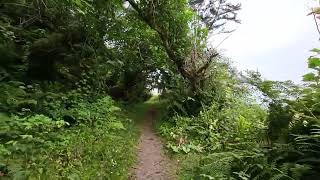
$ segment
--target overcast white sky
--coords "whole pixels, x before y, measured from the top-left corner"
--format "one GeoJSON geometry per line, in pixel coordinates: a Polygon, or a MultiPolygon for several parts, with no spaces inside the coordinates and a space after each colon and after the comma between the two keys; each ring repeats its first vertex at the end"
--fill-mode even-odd
{"type": "Polygon", "coordinates": [[[310,6],[310,0],[241,0],[242,8],[239,17],[243,23],[237,26],[237,30],[220,46],[226,56],[231,58],[235,63],[239,70],[251,69],[252,70],[258,70],[265,78],[273,80],[292,80],[299,83],[302,75],[308,71],[307,66],[307,58],[312,54],[308,51],[315,47],[320,47],[318,39],[319,39],[312,16],[307,16],[310,6]]]}

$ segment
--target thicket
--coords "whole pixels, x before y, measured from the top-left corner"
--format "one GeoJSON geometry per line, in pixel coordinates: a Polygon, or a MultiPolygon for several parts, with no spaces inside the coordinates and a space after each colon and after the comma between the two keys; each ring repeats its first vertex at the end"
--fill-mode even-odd
{"type": "MultiPolygon", "coordinates": [[[[317,80],[320,58],[313,56],[308,59],[309,66],[314,72],[304,75],[305,86],[298,86],[289,81],[281,82],[262,80],[260,74],[256,72],[248,72],[246,76],[241,76],[242,81],[234,81],[229,85],[233,87],[228,91],[221,89],[222,92],[228,92],[225,97],[225,102],[222,104],[214,102],[210,106],[205,108],[196,116],[189,116],[176,114],[172,117],[167,117],[168,121],[163,121],[158,128],[159,132],[168,140],[167,146],[173,153],[185,154],[187,160],[182,159],[182,165],[181,176],[186,179],[303,179],[319,179],[319,135],[320,129],[318,109],[319,93],[317,80]],[[253,97],[252,92],[258,96],[253,97]]],[[[224,82],[230,81],[231,77],[227,77],[224,82]]]]}
{"type": "MultiPolygon", "coordinates": [[[[297,85],[290,81],[285,82],[264,80],[258,72],[248,71],[244,73],[239,73],[234,70],[228,61],[217,57],[209,68],[208,75],[199,93],[207,98],[202,102],[187,94],[182,95],[186,88],[177,86],[175,90],[163,95],[165,105],[169,110],[169,115],[158,125],[158,130],[167,140],[167,148],[173,152],[179,154],[178,159],[182,161],[180,175],[184,179],[265,179],[319,179],[320,151],[319,91],[319,70],[320,64],[319,49],[315,48],[309,53],[314,53],[308,60],[308,66],[311,72],[303,76],[304,85],[297,85]],[[199,104],[195,107],[189,106],[193,102],[199,104]]],[[[317,21],[317,7],[312,13],[317,21]]]]}
{"type": "Polygon", "coordinates": [[[150,96],[146,86],[149,73],[152,69],[146,60],[140,56],[147,56],[151,49],[144,48],[152,42],[149,38],[150,34],[140,28],[139,21],[132,22],[130,18],[131,11],[124,9],[121,1],[71,1],[49,0],[2,0],[0,4],[0,154],[0,179],[88,179],[92,178],[113,179],[122,179],[127,177],[127,171],[134,159],[133,149],[138,133],[134,125],[134,119],[130,119],[125,104],[129,104],[146,99],[150,96]],[[114,100],[126,102],[120,104],[114,100]],[[135,49],[139,45],[141,49],[135,49]]]}

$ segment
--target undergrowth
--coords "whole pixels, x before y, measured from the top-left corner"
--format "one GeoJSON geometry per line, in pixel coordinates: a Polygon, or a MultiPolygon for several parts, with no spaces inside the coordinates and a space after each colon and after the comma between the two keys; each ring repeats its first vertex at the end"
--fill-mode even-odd
{"type": "Polygon", "coordinates": [[[63,178],[72,179],[89,179],[94,177],[100,179],[126,179],[129,167],[133,164],[135,155],[133,147],[138,137],[138,131],[135,124],[138,117],[131,117],[135,112],[134,108],[129,112],[120,109],[110,97],[103,97],[92,103],[83,101],[72,106],[66,113],[77,121],[73,124],[62,119],[53,119],[45,115],[39,114],[22,117],[15,115],[9,116],[5,114],[1,113],[1,126],[0,165],[1,179],[59,179],[63,178]]]}
{"type": "MultiPolygon", "coordinates": [[[[309,58],[308,63],[313,72],[303,76],[306,86],[296,85],[289,81],[282,82],[262,80],[260,74],[252,71],[242,77],[246,79],[247,84],[237,82],[235,76],[225,79],[226,86],[214,86],[225,95],[212,98],[211,105],[203,105],[202,109],[198,114],[183,113],[186,109],[192,107],[194,99],[190,97],[172,98],[181,95],[178,90],[174,90],[164,96],[165,99],[171,99],[162,104],[164,109],[169,107],[171,111],[167,111],[167,115],[162,118],[157,127],[158,131],[166,140],[166,146],[180,161],[180,178],[185,179],[198,179],[272,180],[312,180],[320,178],[320,148],[319,134],[320,130],[319,112],[319,75],[320,59],[318,58],[320,50],[314,48],[316,55],[309,58]],[[261,95],[253,100],[251,91],[261,95]]],[[[204,92],[206,97],[210,92],[204,92]]]]}

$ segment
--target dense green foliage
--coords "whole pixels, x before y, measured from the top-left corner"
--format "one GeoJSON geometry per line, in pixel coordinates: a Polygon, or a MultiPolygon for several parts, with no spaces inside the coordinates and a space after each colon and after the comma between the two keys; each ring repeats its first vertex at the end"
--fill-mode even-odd
{"type": "MultiPolygon", "coordinates": [[[[320,126],[318,101],[319,103],[319,88],[318,81],[320,60],[317,55],[309,57],[308,62],[312,72],[303,76],[306,86],[298,86],[289,81],[281,82],[262,80],[258,72],[248,72],[246,76],[241,76],[242,81],[237,81],[237,76],[224,76],[224,82],[230,82],[228,86],[219,86],[219,92],[223,92],[224,102],[216,101],[212,97],[213,103],[208,107],[203,108],[199,115],[189,116],[179,109],[174,117],[160,123],[158,130],[168,141],[167,146],[172,152],[186,155],[182,156],[182,166],[181,175],[183,179],[316,179],[320,177],[319,170],[320,165],[319,148],[319,138],[320,126]],[[250,94],[258,94],[259,100],[250,94]]],[[[318,55],[318,49],[312,50],[318,55]]],[[[179,99],[176,99],[174,103],[179,103],[179,99]]],[[[172,104],[173,99],[167,103],[172,104]]],[[[228,72],[223,69],[223,73],[228,72]]]]}
{"type": "MultiPolygon", "coordinates": [[[[160,102],[151,102],[160,112],[156,128],[166,141],[166,147],[181,160],[180,174],[182,179],[297,179],[308,180],[320,178],[320,104],[320,66],[319,49],[312,49],[313,55],[307,60],[311,72],[303,76],[305,85],[296,85],[289,81],[283,82],[264,80],[258,72],[239,73],[232,66],[228,59],[219,54],[218,50],[209,47],[208,36],[213,33],[227,33],[232,31],[225,28],[225,24],[231,22],[238,23],[237,14],[241,6],[225,0],[213,0],[209,2],[202,0],[94,0],[1,0],[0,5],[0,93],[0,167],[0,179],[127,179],[128,170],[134,161],[134,147],[138,133],[136,125],[150,103],[133,105],[149,98],[151,88],[161,91],[160,102]]],[[[320,11],[316,8],[311,14],[317,16],[320,11]]]]}
{"type": "Polygon", "coordinates": [[[1,171],[14,179],[49,179],[57,179],[63,177],[67,177],[73,179],[96,177],[101,177],[115,179],[126,176],[127,167],[134,161],[132,145],[133,146],[137,137],[137,132],[133,126],[132,120],[123,115],[120,115],[120,110],[109,97],[100,98],[95,102],[91,103],[81,100],[78,96],[78,101],[74,103],[70,109],[59,109],[57,108],[50,112],[57,117],[38,114],[25,116],[17,115],[8,116],[1,113],[1,126],[0,130],[2,139],[1,140],[0,154],[1,160],[1,171]],[[77,120],[77,124],[70,124],[62,119],[67,115],[77,120]],[[65,114],[64,116],[59,114],[65,114]],[[125,130],[131,129],[131,131],[125,130]]]}
{"type": "Polygon", "coordinates": [[[0,103],[0,178],[11,179],[57,179],[61,178],[78,179],[89,179],[93,177],[112,179],[122,179],[127,177],[127,172],[134,159],[133,149],[138,133],[131,115],[127,115],[126,107],[114,102],[109,95],[118,100],[124,100],[128,102],[136,102],[149,97],[146,85],[149,71],[152,71],[148,61],[139,55],[134,44],[140,44],[143,56],[147,56],[150,51],[144,47],[152,41],[148,39],[153,33],[141,33],[139,21],[131,22],[130,12],[126,12],[127,16],[124,17],[118,13],[125,13],[121,2],[99,1],[94,2],[76,1],[37,1],[33,0],[21,1],[0,1],[0,88],[1,92],[0,103]],[[131,33],[122,34],[122,27],[130,27],[131,33]]]}
{"type": "Polygon", "coordinates": [[[313,55],[308,60],[308,65],[312,72],[303,76],[304,85],[296,85],[289,81],[281,82],[277,81],[263,80],[258,72],[248,72],[244,74],[238,74],[231,68],[228,62],[222,59],[214,61],[212,69],[214,76],[208,76],[205,82],[204,87],[200,92],[205,94],[205,98],[200,102],[189,94],[184,94],[183,87],[169,94],[164,94],[164,102],[168,108],[175,111],[168,111],[169,116],[158,125],[158,131],[168,140],[167,147],[173,152],[178,154],[177,158],[182,161],[180,174],[183,179],[307,179],[319,179],[320,156],[319,141],[320,124],[319,117],[319,70],[320,64],[319,49],[312,49],[313,55]],[[192,102],[198,102],[194,107],[186,106],[186,101],[189,106],[192,102]],[[204,100],[209,100],[209,103],[204,100]]]}

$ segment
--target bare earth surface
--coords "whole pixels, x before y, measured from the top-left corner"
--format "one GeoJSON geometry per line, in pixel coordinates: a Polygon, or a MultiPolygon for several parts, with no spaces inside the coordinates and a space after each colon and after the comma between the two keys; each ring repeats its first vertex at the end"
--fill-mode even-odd
{"type": "Polygon", "coordinates": [[[138,151],[138,161],[130,174],[130,180],[170,180],[175,179],[169,171],[170,169],[170,162],[166,157],[163,151],[162,143],[156,135],[154,131],[153,126],[154,119],[156,112],[152,107],[147,113],[144,121],[140,139],[139,138],[138,151]]]}

